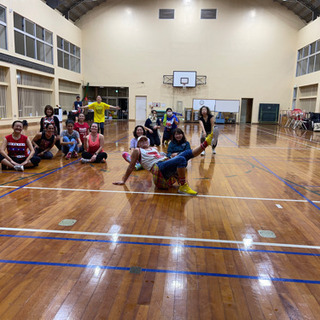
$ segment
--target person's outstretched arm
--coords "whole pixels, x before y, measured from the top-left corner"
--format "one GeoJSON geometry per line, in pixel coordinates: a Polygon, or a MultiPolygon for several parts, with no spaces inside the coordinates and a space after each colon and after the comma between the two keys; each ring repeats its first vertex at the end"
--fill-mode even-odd
{"type": "Polygon", "coordinates": [[[121,181],[118,181],[112,183],[115,185],[124,185],[127,180],[132,172],[135,168],[135,165],[139,158],[139,149],[137,148],[135,148],[132,153],[131,156],[131,161],[127,168],[127,169],[121,181]]]}

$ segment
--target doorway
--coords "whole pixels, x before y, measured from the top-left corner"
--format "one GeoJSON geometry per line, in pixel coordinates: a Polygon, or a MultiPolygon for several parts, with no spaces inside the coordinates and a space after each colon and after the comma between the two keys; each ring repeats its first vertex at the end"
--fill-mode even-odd
{"type": "Polygon", "coordinates": [[[138,121],[144,121],[146,120],[147,110],[147,97],[145,96],[136,96],[135,99],[136,112],[136,116],[135,120],[138,121]]]}
{"type": "Polygon", "coordinates": [[[253,102],[253,98],[242,98],[241,101],[241,108],[240,119],[240,123],[251,123],[252,119],[252,112],[253,102]]]}

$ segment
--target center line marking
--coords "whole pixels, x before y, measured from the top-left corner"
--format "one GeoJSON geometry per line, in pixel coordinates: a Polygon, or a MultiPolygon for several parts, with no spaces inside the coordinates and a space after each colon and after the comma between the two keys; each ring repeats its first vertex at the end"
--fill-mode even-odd
{"type": "MultiPolygon", "coordinates": [[[[63,188],[59,188],[37,187],[29,187],[27,186],[22,189],[38,190],[59,191],[82,192],[86,192],[109,193],[130,194],[153,195],[165,196],[169,196],[190,197],[184,194],[172,193],[149,192],[139,191],[133,191],[113,190],[109,190],[101,189],[103,190],[91,189],[83,189],[63,188]]],[[[226,196],[198,194],[195,198],[214,198],[223,199],[246,200],[265,201],[288,202],[295,202],[306,203],[309,201],[302,199],[290,199],[268,198],[262,198],[246,197],[226,196]]],[[[4,186],[0,186],[0,188],[10,188],[17,189],[21,187],[13,186],[6,185],[4,186]]],[[[316,200],[312,203],[320,203],[320,200],[316,200]]]]}

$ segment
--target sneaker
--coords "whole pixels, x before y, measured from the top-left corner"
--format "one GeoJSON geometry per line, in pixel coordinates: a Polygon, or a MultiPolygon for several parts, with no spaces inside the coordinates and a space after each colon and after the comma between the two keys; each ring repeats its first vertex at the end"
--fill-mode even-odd
{"type": "Polygon", "coordinates": [[[66,156],[65,155],[65,159],[69,160],[71,158],[72,154],[71,152],[68,152],[66,156]]]}
{"type": "Polygon", "coordinates": [[[22,165],[15,165],[14,168],[16,171],[24,171],[24,166],[22,165]]]}
{"type": "Polygon", "coordinates": [[[216,153],[215,149],[212,149],[212,154],[216,154],[216,153]]]}
{"type": "Polygon", "coordinates": [[[135,166],[135,169],[136,171],[141,170],[143,169],[142,165],[139,163],[138,162],[135,166]]]}
{"type": "Polygon", "coordinates": [[[205,151],[204,149],[201,153],[201,156],[205,156],[205,151]]]}
{"type": "Polygon", "coordinates": [[[213,138],[213,129],[212,132],[207,136],[205,140],[207,141],[208,146],[211,145],[213,138]]]}
{"type": "Polygon", "coordinates": [[[75,151],[73,151],[72,156],[73,158],[77,158],[78,157],[78,153],[75,151]]]}
{"type": "Polygon", "coordinates": [[[90,159],[87,159],[81,158],[81,163],[86,164],[84,163],[89,163],[90,161],[90,159]]]}
{"type": "Polygon", "coordinates": [[[182,185],[181,185],[178,190],[178,193],[193,196],[197,195],[197,192],[191,189],[187,183],[186,183],[182,185]]]}

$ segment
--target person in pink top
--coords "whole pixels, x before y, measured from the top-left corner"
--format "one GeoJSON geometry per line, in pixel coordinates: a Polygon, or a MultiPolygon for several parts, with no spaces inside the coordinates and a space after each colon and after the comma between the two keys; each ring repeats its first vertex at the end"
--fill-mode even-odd
{"type": "Polygon", "coordinates": [[[81,162],[84,163],[105,163],[107,158],[107,153],[103,151],[104,140],[104,136],[103,135],[98,133],[98,124],[96,123],[92,123],[90,129],[90,133],[84,139],[84,147],[85,151],[83,152],[82,153],[82,157],[81,162]]]}
{"type": "Polygon", "coordinates": [[[80,136],[80,139],[82,143],[82,148],[80,148],[79,152],[83,152],[84,140],[84,139],[89,133],[89,124],[84,121],[85,119],[85,115],[82,113],[81,112],[78,116],[78,123],[77,121],[74,125],[74,130],[78,131],[80,136]]]}

